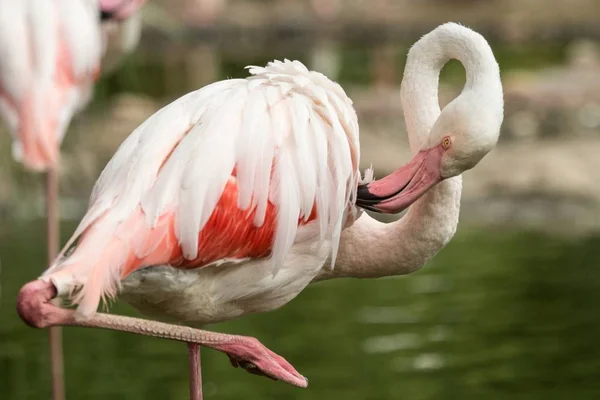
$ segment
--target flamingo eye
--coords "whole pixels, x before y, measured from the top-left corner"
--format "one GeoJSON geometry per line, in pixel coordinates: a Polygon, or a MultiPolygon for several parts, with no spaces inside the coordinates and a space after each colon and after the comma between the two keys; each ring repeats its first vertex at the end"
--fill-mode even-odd
{"type": "Polygon", "coordinates": [[[445,136],[447,137],[444,137],[441,143],[442,147],[444,150],[448,150],[451,146],[452,145],[452,141],[450,137],[449,136],[445,136]]]}

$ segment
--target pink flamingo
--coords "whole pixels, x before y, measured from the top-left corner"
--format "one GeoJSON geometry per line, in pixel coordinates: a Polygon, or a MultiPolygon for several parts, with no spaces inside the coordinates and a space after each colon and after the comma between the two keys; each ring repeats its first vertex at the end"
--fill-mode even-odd
{"type": "MultiPolygon", "coordinates": [[[[57,170],[61,143],[73,116],[87,105],[92,98],[93,85],[100,72],[100,63],[103,50],[103,35],[101,29],[99,3],[95,0],[47,1],[25,0],[20,1],[0,0],[0,114],[5,121],[13,138],[12,153],[14,158],[30,170],[37,172],[46,172],[46,202],[48,225],[48,253],[49,263],[53,261],[58,251],[59,229],[57,204],[58,190],[57,170]]],[[[54,399],[64,399],[64,394],[61,340],[60,328],[56,327],[50,330],[50,341],[54,399]]],[[[123,1],[128,7],[117,15],[124,18],[134,12],[141,1],[123,1]]]]}
{"type": "Polygon", "coordinates": [[[138,11],[147,0],[97,0],[101,13],[101,21],[124,21],[136,14],[138,11]]]}
{"type": "Polygon", "coordinates": [[[448,242],[454,232],[460,194],[460,173],[475,166],[496,144],[503,117],[502,89],[498,66],[489,45],[479,34],[456,24],[444,24],[420,39],[409,52],[402,92],[414,157],[408,164],[381,180],[373,181],[368,173],[363,180],[358,168],[360,154],[357,119],[351,101],[340,86],[297,61],[271,62],[265,67],[250,67],[250,78],[219,81],[181,97],[146,120],[122,144],[97,181],[85,216],[57,259],[40,278],[23,286],[16,306],[22,319],[35,328],[62,325],[108,328],[188,342],[192,399],[201,399],[199,345],[225,352],[235,366],[301,387],[308,383],[289,363],[253,338],[212,332],[134,318],[96,313],[101,299],[121,293],[121,297],[148,316],[198,326],[279,308],[299,294],[308,284],[337,266],[344,268],[343,276],[375,276],[386,261],[393,265],[385,273],[398,273],[413,260],[423,264],[448,242]],[[452,57],[464,63],[468,79],[462,94],[440,112],[437,100],[437,84],[440,68],[452,57]],[[361,213],[358,206],[385,213],[397,213],[417,200],[416,209],[394,224],[379,224],[361,213]],[[56,297],[69,296],[78,309],[65,310],[48,303],[56,297]]]}
{"type": "Polygon", "coordinates": [[[142,26],[141,14],[137,11],[145,4],[146,0],[134,0],[130,1],[120,0],[100,0],[101,20],[102,33],[105,45],[102,61],[102,73],[106,74],[116,69],[124,57],[134,51],[138,44],[141,36],[142,26]]]}

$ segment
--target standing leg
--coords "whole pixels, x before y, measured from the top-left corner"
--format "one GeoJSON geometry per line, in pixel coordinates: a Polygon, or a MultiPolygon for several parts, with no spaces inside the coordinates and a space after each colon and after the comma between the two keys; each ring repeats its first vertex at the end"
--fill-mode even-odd
{"type": "MultiPolygon", "coordinates": [[[[54,167],[48,170],[46,178],[46,203],[47,225],[47,246],[48,266],[53,262],[59,250],[59,234],[60,236],[58,205],[58,176],[57,171],[54,167]]],[[[65,399],[62,345],[62,328],[58,326],[54,326],[50,328],[49,334],[52,384],[53,400],[63,400],[65,399]]],[[[59,306],[58,299],[54,299],[54,303],[59,306]]]]}
{"type": "Polygon", "coordinates": [[[190,400],[203,400],[202,383],[201,366],[201,362],[200,345],[196,343],[187,343],[188,349],[188,353],[190,373],[190,400]]]}

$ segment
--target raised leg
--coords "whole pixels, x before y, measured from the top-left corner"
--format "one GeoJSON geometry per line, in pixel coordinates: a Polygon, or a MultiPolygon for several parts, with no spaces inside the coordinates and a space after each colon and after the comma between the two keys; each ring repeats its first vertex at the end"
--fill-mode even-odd
{"type": "MultiPolygon", "coordinates": [[[[56,169],[52,168],[46,173],[46,205],[47,227],[47,248],[48,266],[53,262],[59,250],[59,237],[60,233],[59,224],[58,201],[58,175],[56,169]]],[[[50,327],[49,336],[53,400],[65,400],[63,359],[62,342],[62,330],[60,326],[50,327]]],[[[58,299],[56,299],[56,305],[59,306],[58,299]]]]}
{"type": "Polygon", "coordinates": [[[193,343],[188,343],[188,353],[190,372],[190,400],[203,400],[202,384],[201,365],[200,345],[193,343]]]}
{"type": "Polygon", "coordinates": [[[17,311],[22,319],[30,326],[40,328],[60,325],[99,328],[115,330],[175,340],[211,348],[227,354],[234,366],[239,366],[254,374],[262,375],[300,387],[306,387],[308,383],[307,379],[298,373],[290,363],[264,346],[256,338],[218,333],[154,321],[101,313],[96,313],[92,318],[83,321],[78,319],[74,310],[64,309],[51,304],[50,300],[56,296],[56,289],[52,284],[38,279],[27,284],[21,289],[17,301],[17,311]]]}

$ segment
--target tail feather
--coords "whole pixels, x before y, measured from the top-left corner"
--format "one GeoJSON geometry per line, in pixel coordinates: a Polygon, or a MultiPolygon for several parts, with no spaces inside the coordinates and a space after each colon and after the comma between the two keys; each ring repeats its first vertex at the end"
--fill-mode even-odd
{"type": "Polygon", "coordinates": [[[172,217],[166,216],[167,221],[160,221],[155,228],[148,224],[143,212],[139,209],[125,221],[114,221],[108,212],[92,221],[84,219],[87,223],[80,226],[63,250],[62,255],[77,240],[74,250],[67,256],[62,256],[43,274],[42,279],[52,282],[57,288],[59,295],[68,296],[73,303],[78,305],[77,312],[81,318],[89,318],[95,313],[101,301],[105,303],[116,296],[122,279],[141,266],[163,263],[168,263],[173,254],[173,240],[168,239],[172,217]]]}

